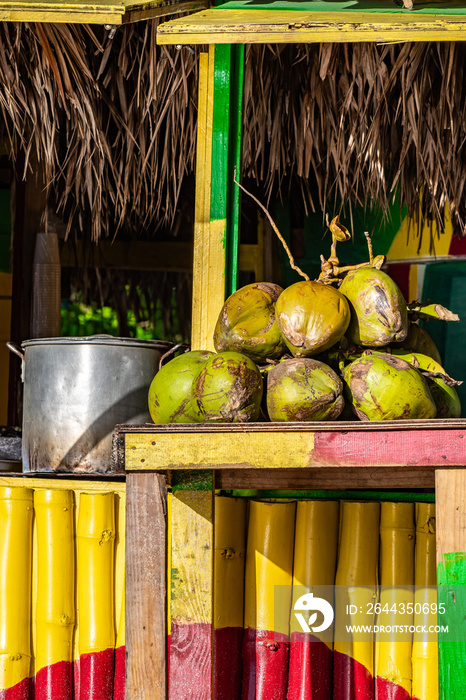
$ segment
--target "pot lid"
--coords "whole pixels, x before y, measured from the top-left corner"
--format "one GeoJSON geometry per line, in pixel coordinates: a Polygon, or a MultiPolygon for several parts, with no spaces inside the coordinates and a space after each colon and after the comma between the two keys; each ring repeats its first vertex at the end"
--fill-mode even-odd
{"type": "Polygon", "coordinates": [[[104,334],[99,335],[76,337],[59,337],[31,339],[23,341],[20,345],[24,348],[32,347],[42,345],[65,345],[72,346],[85,344],[133,347],[145,347],[162,351],[166,351],[175,345],[173,342],[158,340],[129,338],[125,337],[116,337],[104,334]]]}

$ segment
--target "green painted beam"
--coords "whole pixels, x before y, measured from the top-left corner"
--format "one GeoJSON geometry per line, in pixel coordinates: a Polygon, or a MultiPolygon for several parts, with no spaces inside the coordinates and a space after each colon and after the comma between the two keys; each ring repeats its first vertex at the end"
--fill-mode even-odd
{"type": "Polygon", "coordinates": [[[239,238],[240,200],[239,188],[234,184],[234,174],[240,174],[243,85],[244,45],[216,45],[215,50],[213,128],[211,187],[211,220],[223,231],[227,262],[225,271],[226,285],[226,297],[237,290],[239,238]]]}
{"type": "Polygon", "coordinates": [[[466,694],[466,553],[445,553],[437,568],[438,596],[438,625],[443,626],[448,626],[448,633],[439,631],[439,700],[464,700],[466,694]],[[445,613],[439,614],[444,605],[445,613]]]}

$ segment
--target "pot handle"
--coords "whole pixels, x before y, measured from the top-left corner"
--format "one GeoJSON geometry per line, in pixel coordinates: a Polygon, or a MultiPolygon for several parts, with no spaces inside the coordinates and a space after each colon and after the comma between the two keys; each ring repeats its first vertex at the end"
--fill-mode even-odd
{"type": "Polygon", "coordinates": [[[182,343],[179,343],[175,345],[162,355],[159,361],[159,370],[161,369],[166,359],[167,358],[171,355],[175,353],[179,348],[185,348],[184,352],[188,352],[191,348],[190,346],[182,343]]]}
{"type": "Polygon", "coordinates": [[[24,360],[25,354],[21,347],[11,342],[7,342],[6,344],[9,350],[15,354],[23,360],[24,360]]]}

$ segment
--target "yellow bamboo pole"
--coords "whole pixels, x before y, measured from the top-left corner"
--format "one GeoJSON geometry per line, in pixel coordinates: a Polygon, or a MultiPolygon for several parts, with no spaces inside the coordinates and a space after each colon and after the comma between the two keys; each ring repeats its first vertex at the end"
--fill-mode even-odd
{"type": "Polygon", "coordinates": [[[289,644],[289,620],[292,592],[293,550],[296,506],[295,502],[277,503],[250,501],[250,509],[247,545],[245,587],[245,610],[244,621],[245,633],[243,649],[243,697],[254,697],[258,700],[272,696],[272,687],[276,698],[286,698],[289,644]]]}
{"type": "Polygon", "coordinates": [[[386,628],[384,632],[379,631],[376,636],[376,690],[378,699],[383,700],[393,698],[395,691],[401,693],[403,688],[407,697],[411,697],[412,675],[411,657],[412,653],[412,628],[414,620],[413,596],[415,527],[414,526],[414,503],[401,503],[383,502],[381,508],[380,539],[380,611],[377,617],[377,626],[386,628]],[[387,632],[387,627],[392,630],[387,632]]]}
{"type": "Polygon", "coordinates": [[[112,700],[113,691],[114,649],[115,644],[114,591],[115,498],[113,493],[82,493],[80,499],[77,529],[77,576],[79,632],[78,644],[80,659],[80,699],[85,700],[112,700]]]}
{"type": "Polygon", "coordinates": [[[426,634],[421,631],[422,627],[434,627],[437,623],[437,616],[435,612],[437,603],[436,576],[436,545],[435,504],[421,503],[415,503],[416,527],[415,558],[415,605],[414,624],[416,629],[414,633],[412,655],[412,695],[419,700],[438,700],[439,695],[438,682],[438,653],[437,634],[430,632],[426,634]]]}
{"type": "Polygon", "coordinates": [[[355,698],[363,698],[369,700],[373,697],[373,680],[374,668],[372,635],[349,634],[346,629],[347,625],[373,625],[375,614],[373,607],[377,597],[380,503],[342,502],[340,514],[340,540],[336,579],[334,663],[334,694],[341,700],[351,700],[355,698]]]}
{"type": "Polygon", "coordinates": [[[28,697],[29,677],[31,661],[31,582],[32,548],[33,494],[30,489],[20,487],[14,488],[0,486],[0,666],[0,697],[6,689],[16,688],[19,697],[28,697]]]}
{"type": "Polygon", "coordinates": [[[340,506],[338,501],[301,501],[297,503],[295,534],[293,577],[293,598],[290,629],[291,635],[290,664],[287,700],[300,700],[305,697],[315,698],[330,697],[332,684],[333,664],[332,654],[333,646],[333,626],[324,632],[313,633],[313,638],[304,632],[295,613],[295,606],[299,597],[309,591],[314,597],[326,599],[333,605],[333,597],[329,600],[330,587],[334,585],[335,577],[338,537],[339,513],[340,506]],[[324,690],[324,686],[329,690],[326,694],[324,690]]]}
{"type": "Polygon", "coordinates": [[[114,687],[113,700],[125,700],[125,686],[126,682],[125,663],[125,607],[124,603],[125,595],[125,588],[123,584],[122,599],[123,601],[121,607],[118,627],[117,631],[115,655],[115,670],[114,687]]]}
{"type": "Polygon", "coordinates": [[[75,620],[75,573],[74,530],[74,503],[73,492],[48,489],[34,492],[34,503],[37,531],[37,584],[36,621],[36,700],[53,700],[58,697],[63,699],[72,697],[72,680],[73,632],[75,620]]]}
{"type": "Polygon", "coordinates": [[[215,539],[214,566],[214,697],[222,698],[226,697],[237,698],[241,691],[241,654],[244,608],[244,584],[247,501],[243,498],[238,499],[221,497],[215,497],[215,521],[214,535],[215,539]]]}

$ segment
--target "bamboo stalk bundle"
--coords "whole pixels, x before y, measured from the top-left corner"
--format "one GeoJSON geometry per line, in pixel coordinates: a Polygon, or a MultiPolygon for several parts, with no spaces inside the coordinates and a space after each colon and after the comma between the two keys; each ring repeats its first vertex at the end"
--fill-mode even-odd
{"type": "Polygon", "coordinates": [[[373,634],[362,635],[358,633],[347,634],[346,625],[373,625],[375,617],[374,604],[377,598],[380,503],[343,502],[341,506],[340,519],[340,540],[336,580],[334,663],[334,700],[370,700],[374,697],[373,690],[374,661],[373,656],[373,634]]]}
{"type": "Polygon", "coordinates": [[[321,632],[310,635],[303,632],[293,612],[297,598],[302,594],[302,587],[309,588],[315,597],[326,598],[325,594],[330,586],[334,586],[338,538],[339,501],[301,501],[297,503],[295,533],[293,576],[293,599],[290,630],[290,653],[288,691],[287,700],[333,700],[333,645],[321,639],[321,632]]]}
{"type": "Polygon", "coordinates": [[[71,700],[73,696],[72,687],[73,633],[75,620],[75,564],[74,539],[74,503],[73,492],[64,490],[60,491],[46,489],[34,491],[34,507],[37,530],[37,591],[36,614],[36,664],[35,696],[36,700],[71,700]]]}
{"type": "Polygon", "coordinates": [[[438,644],[437,635],[432,632],[426,634],[417,630],[423,627],[429,628],[437,625],[437,616],[435,612],[437,605],[436,574],[436,547],[435,504],[415,503],[416,527],[415,562],[415,604],[414,623],[416,628],[413,639],[412,658],[412,696],[418,700],[438,700],[439,695],[438,684],[438,644]]]}
{"type": "Polygon", "coordinates": [[[380,537],[380,611],[377,616],[377,626],[386,628],[376,634],[376,700],[410,700],[412,685],[412,628],[414,620],[413,596],[415,531],[414,522],[414,504],[384,502],[381,506],[380,537]],[[394,633],[394,627],[399,627],[399,633],[394,633]]]}
{"type": "Polygon", "coordinates": [[[244,583],[246,532],[247,501],[243,499],[216,497],[215,502],[214,601],[214,647],[213,696],[216,700],[238,700],[241,696],[241,659],[244,606],[244,583]]]}
{"type": "Polygon", "coordinates": [[[79,700],[113,700],[115,632],[114,607],[115,498],[113,493],[83,493],[80,497],[77,530],[77,570],[79,670],[79,700]]]}
{"type": "Polygon", "coordinates": [[[0,487],[0,560],[2,564],[0,568],[0,696],[20,700],[29,700],[29,678],[31,662],[31,597],[33,493],[28,487],[0,487]]]}
{"type": "Polygon", "coordinates": [[[242,700],[286,700],[289,652],[289,626],[292,591],[293,550],[296,506],[294,502],[274,503],[251,501],[249,519],[246,560],[243,653],[243,679],[242,700]]]}

